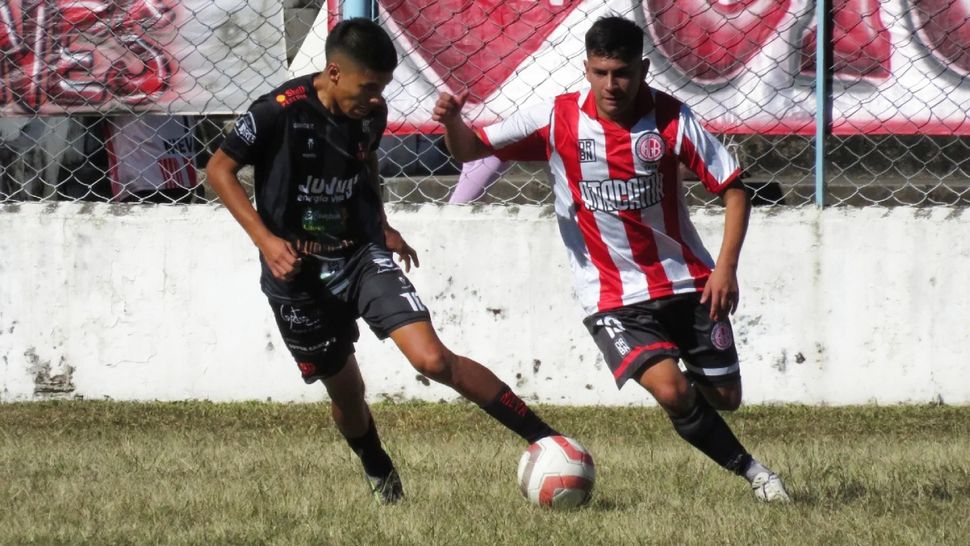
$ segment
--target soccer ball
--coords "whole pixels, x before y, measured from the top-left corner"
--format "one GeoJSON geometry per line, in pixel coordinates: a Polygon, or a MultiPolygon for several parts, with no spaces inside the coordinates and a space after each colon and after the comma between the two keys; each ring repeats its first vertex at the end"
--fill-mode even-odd
{"type": "Polygon", "coordinates": [[[562,508],[572,508],[580,506],[588,502],[591,496],[595,479],[595,465],[589,452],[575,440],[564,436],[548,436],[530,445],[520,458],[517,472],[518,484],[523,495],[532,503],[543,507],[562,508]]]}

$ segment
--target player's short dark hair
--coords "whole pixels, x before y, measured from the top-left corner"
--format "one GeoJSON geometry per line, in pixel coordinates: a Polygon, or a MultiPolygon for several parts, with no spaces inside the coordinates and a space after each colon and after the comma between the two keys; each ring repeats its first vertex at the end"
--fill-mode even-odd
{"type": "Polygon", "coordinates": [[[367,69],[379,72],[392,72],[398,64],[398,57],[392,41],[388,34],[376,23],[369,19],[363,18],[352,18],[340,22],[329,32],[325,44],[325,54],[328,61],[332,59],[334,54],[339,53],[348,57],[367,69]]]}
{"type": "Polygon", "coordinates": [[[618,16],[605,16],[597,20],[587,32],[585,36],[585,44],[587,55],[618,59],[625,61],[638,61],[642,58],[644,34],[642,29],[634,22],[618,16]]]}

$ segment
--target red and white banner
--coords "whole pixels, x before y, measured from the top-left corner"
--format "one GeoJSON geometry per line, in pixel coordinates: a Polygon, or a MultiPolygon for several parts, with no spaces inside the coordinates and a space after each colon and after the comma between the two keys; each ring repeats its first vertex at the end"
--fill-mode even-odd
{"type": "MultiPolygon", "coordinates": [[[[690,104],[712,130],[731,133],[812,134],[815,130],[815,3],[805,0],[525,0],[379,0],[379,19],[394,39],[403,59],[387,92],[391,115],[389,130],[399,133],[440,131],[429,117],[438,91],[471,91],[467,115],[478,124],[490,123],[525,105],[583,85],[584,33],[597,18],[615,13],[638,22],[647,31],[646,52],[652,63],[648,82],[690,104]]],[[[970,0],[834,0],[831,25],[832,55],[832,131],[838,134],[970,134],[970,0]]],[[[324,11],[291,67],[291,76],[323,68],[323,41],[329,21],[324,11]]]]}
{"type": "Polygon", "coordinates": [[[62,113],[69,112],[154,111],[189,114],[234,113],[245,109],[254,98],[272,89],[285,78],[285,55],[282,6],[277,2],[251,2],[243,0],[0,0],[0,114],[7,116],[62,113]]]}

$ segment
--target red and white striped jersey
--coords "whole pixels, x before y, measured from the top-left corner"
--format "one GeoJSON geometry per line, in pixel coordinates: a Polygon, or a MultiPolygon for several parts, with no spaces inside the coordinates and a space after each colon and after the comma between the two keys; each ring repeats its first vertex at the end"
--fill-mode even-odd
{"type": "Polygon", "coordinates": [[[115,200],[122,200],[134,192],[153,191],[160,189],[193,188],[198,184],[194,163],[195,147],[190,119],[184,116],[152,115],[125,115],[107,119],[105,125],[105,139],[109,161],[109,176],[115,200]]]}
{"type": "Polygon", "coordinates": [[[557,96],[553,101],[522,110],[503,121],[476,131],[480,138],[503,160],[548,161],[551,170],[559,228],[575,275],[577,293],[588,314],[670,295],[702,291],[714,264],[689,217],[683,188],[678,177],[678,162],[694,171],[708,190],[718,194],[740,176],[739,164],[729,151],[700,125],[689,108],[674,98],[643,85],[637,99],[639,119],[631,129],[598,117],[593,95],[589,89],[557,96]]]}

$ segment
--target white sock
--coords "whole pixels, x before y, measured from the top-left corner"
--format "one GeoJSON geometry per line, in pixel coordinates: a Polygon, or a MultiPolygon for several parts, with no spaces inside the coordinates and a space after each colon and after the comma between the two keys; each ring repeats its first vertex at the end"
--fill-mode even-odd
{"type": "Polygon", "coordinates": [[[748,466],[743,473],[744,477],[751,483],[757,475],[763,472],[771,473],[771,470],[763,466],[760,462],[753,458],[752,458],[748,466]]]}

